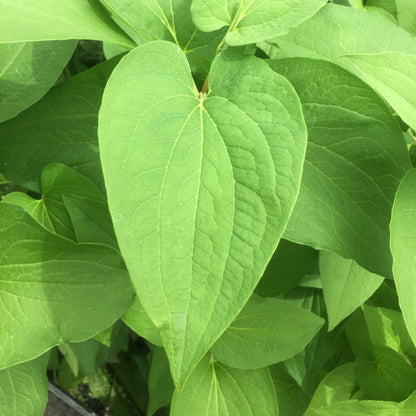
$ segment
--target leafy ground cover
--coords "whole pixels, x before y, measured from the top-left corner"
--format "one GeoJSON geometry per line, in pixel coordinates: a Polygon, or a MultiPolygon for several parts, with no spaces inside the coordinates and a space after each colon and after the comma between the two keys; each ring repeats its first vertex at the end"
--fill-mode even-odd
{"type": "Polygon", "coordinates": [[[212,0],[73,0],[51,1],[0,0],[0,414],[7,416],[43,416],[49,379],[99,415],[244,416],[409,416],[416,412],[416,3],[408,0],[212,0]]]}

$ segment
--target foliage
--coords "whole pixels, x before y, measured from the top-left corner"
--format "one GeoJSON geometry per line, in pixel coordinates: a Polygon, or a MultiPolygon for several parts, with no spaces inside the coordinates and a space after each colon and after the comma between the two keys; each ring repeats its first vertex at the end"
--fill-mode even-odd
{"type": "Polygon", "coordinates": [[[415,161],[416,138],[416,3],[406,0],[209,0],[74,0],[50,1],[0,0],[0,317],[0,413],[9,416],[43,415],[47,398],[47,377],[101,415],[244,416],[404,415],[416,413],[416,177],[415,161]]]}

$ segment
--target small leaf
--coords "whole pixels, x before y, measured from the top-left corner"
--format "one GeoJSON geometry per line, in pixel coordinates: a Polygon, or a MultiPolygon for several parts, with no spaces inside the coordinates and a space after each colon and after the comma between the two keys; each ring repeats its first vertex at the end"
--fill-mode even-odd
{"type": "Polygon", "coordinates": [[[228,415],[233,416],[278,416],[278,409],[274,387],[268,369],[252,370],[243,370],[231,369],[212,361],[205,357],[192,372],[181,392],[175,391],[171,407],[171,416],[193,416],[197,415],[216,416],[228,415]]]}
{"type": "Polygon", "coordinates": [[[238,316],[214,345],[211,350],[215,358],[230,367],[244,369],[253,369],[265,367],[292,357],[302,350],[316,334],[324,323],[324,320],[308,311],[293,305],[288,302],[273,298],[263,299],[257,296],[252,296],[238,316]]]}
{"type": "Polygon", "coordinates": [[[401,401],[406,399],[416,388],[416,372],[406,360],[396,352],[387,347],[381,346],[375,346],[372,351],[372,360],[362,357],[358,357],[355,363],[355,369],[357,376],[358,384],[368,398],[376,400],[401,401]]]}
{"type": "Polygon", "coordinates": [[[0,248],[2,254],[0,264],[1,279],[0,284],[0,315],[4,317],[0,331],[0,368],[4,368],[36,357],[56,345],[71,341],[82,341],[91,337],[113,324],[125,311],[133,299],[132,288],[122,260],[116,251],[105,246],[86,244],[76,244],[69,240],[51,233],[34,220],[21,208],[2,202],[0,206],[0,248]]]}
{"type": "Polygon", "coordinates": [[[323,291],[325,302],[327,309],[329,322],[328,327],[329,330],[333,329],[339,323],[367,300],[377,289],[382,283],[384,279],[380,276],[372,273],[361,267],[353,260],[349,260],[330,252],[320,251],[320,268],[323,291]]]}
{"type": "Polygon", "coordinates": [[[48,353],[43,356],[31,361],[8,368],[0,370],[0,415],[5,416],[42,415],[46,407],[48,396],[48,379],[46,373],[49,355],[48,353]]]}
{"type": "Polygon", "coordinates": [[[290,214],[296,197],[302,169],[306,138],[299,101],[291,85],[258,58],[244,55],[238,50],[227,50],[216,58],[211,68],[209,94],[199,94],[193,82],[186,57],[178,47],[169,42],[160,41],[143,44],[124,57],[112,75],[106,89],[100,113],[99,131],[100,151],[108,195],[109,205],[118,241],[140,301],[160,332],[171,366],[172,374],[177,386],[182,385],[191,370],[240,311],[254,289],[276,247],[290,214]]]}
{"type": "Polygon", "coordinates": [[[89,39],[102,40],[130,47],[135,45],[126,34],[112,21],[103,8],[97,1],[79,0],[61,0],[57,2],[53,0],[43,0],[29,3],[25,0],[0,0],[0,42],[36,41],[74,39],[89,39]]]}
{"type": "Polygon", "coordinates": [[[233,46],[254,43],[286,33],[292,28],[311,17],[322,7],[326,4],[326,0],[309,0],[305,2],[301,0],[253,0],[249,1],[243,0],[217,0],[208,2],[204,0],[193,0],[191,8],[193,20],[198,28],[203,31],[209,32],[226,26],[230,26],[225,39],[228,44],[233,46]]]}
{"type": "Polygon", "coordinates": [[[0,123],[14,117],[40,99],[53,85],[58,78],[71,57],[76,45],[76,41],[68,40],[70,41],[47,42],[36,42],[0,44],[0,123]]]}
{"type": "Polygon", "coordinates": [[[163,346],[159,331],[151,320],[148,315],[143,308],[137,296],[134,301],[122,318],[125,323],[134,331],[139,335],[149,341],[155,345],[159,346],[163,346]]]}

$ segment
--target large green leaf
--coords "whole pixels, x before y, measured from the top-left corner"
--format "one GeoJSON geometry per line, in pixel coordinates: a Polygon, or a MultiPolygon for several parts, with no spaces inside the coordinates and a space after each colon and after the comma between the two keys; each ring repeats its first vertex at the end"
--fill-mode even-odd
{"type": "Polygon", "coordinates": [[[405,400],[416,388],[416,372],[406,360],[394,350],[384,346],[375,346],[371,352],[371,358],[362,357],[358,357],[355,363],[355,369],[359,386],[369,399],[399,401],[405,400]]]}
{"type": "Polygon", "coordinates": [[[76,46],[76,41],[38,42],[0,44],[0,122],[11,118],[15,116],[37,101],[50,89],[57,79],[70,58],[76,46]]]}
{"type": "Polygon", "coordinates": [[[175,383],[181,385],[191,370],[240,311],[254,289],[275,249],[290,214],[297,194],[304,156],[306,137],[299,101],[291,85],[258,58],[245,56],[238,50],[229,50],[217,57],[212,66],[208,94],[199,93],[194,85],[185,55],[172,43],[160,41],[140,46],[125,57],[113,73],[105,92],[100,113],[99,132],[100,150],[110,209],[118,241],[141,303],[160,332],[170,362],[175,383]]]}
{"type": "Polygon", "coordinates": [[[130,47],[135,45],[128,36],[114,23],[98,0],[61,0],[57,2],[53,0],[38,0],[34,2],[29,2],[25,0],[0,0],[0,42],[10,42],[76,39],[91,39],[102,40],[130,47]]]}
{"type": "Polygon", "coordinates": [[[287,359],[295,355],[302,350],[316,334],[324,323],[323,319],[304,309],[296,306],[287,301],[271,298],[263,299],[257,296],[252,296],[243,309],[211,349],[212,353],[217,360],[233,368],[248,369],[262,368],[287,359]]]}
{"type": "Polygon", "coordinates": [[[339,64],[356,73],[381,95],[397,112],[404,120],[414,128],[416,127],[416,84],[413,80],[416,64],[416,39],[407,32],[381,16],[350,8],[329,4],[311,19],[293,30],[286,36],[279,37],[274,40],[287,56],[304,56],[317,57],[335,60],[339,64]],[[366,34],[358,37],[356,33],[366,34]]]}
{"type": "Polygon", "coordinates": [[[213,1],[199,0],[193,0],[191,9],[193,20],[198,28],[203,31],[208,32],[227,26],[229,27],[225,40],[229,45],[244,45],[268,39],[286,33],[292,28],[311,17],[322,7],[326,4],[327,0],[309,0],[305,2],[301,0],[217,0],[213,1]]]}
{"type": "Polygon", "coordinates": [[[39,416],[43,414],[48,400],[48,379],[46,374],[46,370],[49,354],[47,354],[34,360],[8,368],[0,370],[0,414],[3,416],[24,416],[28,415],[39,416]]]}
{"type": "Polygon", "coordinates": [[[330,62],[301,58],[269,61],[272,68],[287,77],[295,88],[300,97],[306,122],[308,127],[309,139],[300,193],[289,223],[285,231],[285,238],[299,243],[334,252],[348,259],[353,259],[360,265],[374,273],[391,277],[391,257],[389,243],[389,224],[393,199],[401,178],[410,167],[409,157],[401,129],[393,117],[389,108],[374,91],[358,78],[330,62]]]}
{"type": "Polygon", "coordinates": [[[216,416],[278,416],[278,409],[274,387],[268,369],[252,370],[240,370],[227,368],[205,357],[192,372],[181,392],[175,391],[171,407],[171,416],[193,416],[197,415],[216,416]]]}
{"type": "Polygon", "coordinates": [[[119,59],[115,58],[91,69],[51,89],[46,96],[37,103],[13,119],[0,124],[0,169],[6,177],[15,183],[34,191],[40,192],[40,178],[43,167],[52,162],[61,162],[87,176],[103,189],[104,188],[98,150],[97,128],[98,120],[98,112],[101,102],[103,91],[108,78],[119,59]]]}
{"type": "Polygon", "coordinates": [[[3,318],[0,330],[0,368],[4,368],[38,356],[55,345],[70,341],[81,341],[91,337],[113,324],[126,310],[133,299],[131,286],[122,261],[116,251],[104,246],[88,244],[77,244],[49,232],[26,214],[23,209],[6,203],[0,203],[0,246],[2,255],[0,265],[0,314],[3,318]]]}
{"type": "Polygon", "coordinates": [[[393,207],[391,225],[391,248],[394,260],[393,265],[393,272],[401,309],[402,309],[404,319],[414,344],[416,345],[416,288],[415,284],[416,276],[416,270],[415,266],[416,260],[416,169],[412,169],[403,179],[397,192],[395,201],[393,207]]]}
{"type": "Polygon", "coordinates": [[[321,251],[320,256],[320,271],[324,297],[328,315],[328,329],[331,330],[340,322],[354,311],[358,307],[366,301],[377,289],[382,283],[384,279],[380,276],[372,273],[361,267],[353,260],[349,260],[330,252],[321,251]]]}

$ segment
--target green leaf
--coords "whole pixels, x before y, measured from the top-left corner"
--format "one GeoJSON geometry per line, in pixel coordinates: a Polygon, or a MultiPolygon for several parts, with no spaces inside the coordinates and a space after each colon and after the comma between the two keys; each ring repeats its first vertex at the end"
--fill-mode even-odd
{"type": "Polygon", "coordinates": [[[147,416],[152,416],[160,408],[164,406],[168,406],[171,402],[174,391],[174,385],[170,373],[169,363],[166,354],[162,348],[156,348],[154,351],[150,368],[148,390],[149,388],[149,403],[147,411],[147,416]]]}
{"type": "Polygon", "coordinates": [[[159,346],[163,346],[159,331],[151,320],[148,315],[143,308],[137,296],[134,301],[122,318],[125,323],[134,331],[139,335],[149,341],[153,344],[159,346]]]}
{"type": "Polygon", "coordinates": [[[55,230],[47,209],[43,200],[38,200],[33,198],[27,194],[20,192],[14,192],[4,195],[3,202],[23,208],[28,214],[38,222],[50,231],[55,232],[55,230]]]}
{"type": "Polygon", "coordinates": [[[358,384],[368,398],[376,400],[401,401],[406,399],[416,388],[416,372],[404,358],[392,349],[382,346],[375,346],[372,350],[372,356],[371,360],[363,357],[358,357],[355,363],[355,369],[357,376],[358,384]]]}
{"type": "Polygon", "coordinates": [[[304,414],[307,416],[412,416],[416,408],[416,396],[414,393],[409,399],[401,403],[385,401],[365,400],[351,400],[337,403],[327,408],[320,409],[318,413],[313,412],[304,414]]]}
{"type": "Polygon", "coordinates": [[[91,39],[107,41],[129,47],[135,46],[130,39],[111,19],[97,0],[62,0],[58,2],[51,0],[41,0],[34,2],[28,2],[24,0],[0,0],[0,42],[17,42],[74,39],[91,39]]]}
{"type": "Polygon", "coordinates": [[[269,367],[269,370],[275,387],[279,410],[279,416],[303,416],[304,413],[310,401],[310,397],[306,394],[292,377],[288,373],[283,364],[279,364],[269,367]]]}
{"type": "Polygon", "coordinates": [[[274,387],[268,369],[252,370],[240,370],[227,368],[205,357],[192,372],[181,392],[175,391],[171,407],[171,416],[193,416],[197,415],[216,416],[228,415],[233,416],[278,416],[278,409],[274,387]]]}
{"type": "Polygon", "coordinates": [[[412,0],[396,0],[397,12],[398,21],[400,26],[414,35],[416,35],[416,3],[412,0]]]}
{"type": "Polygon", "coordinates": [[[370,338],[369,331],[362,309],[360,308],[355,311],[347,320],[343,326],[345,330],[346,336],[353,352],[357,356],[369,356],[369,355],[374,344],[373,340],[370,338]]]}
{"type": "Polygon", "coordinates": [[[104,246],[88,244],[77,244],[49,232],[21,209],[3,202],[0,206],[0,242],[2,255],[0,265],[1,278],[0,287],[0,315],[4,317],[0,331],[0,368],[4,368],[38,356],[53,346],[70,341],[81,341],[91,337],[113,324],[125,311],[132,300],[132,289],[121,258],[114,250],[104,246]]]}
{"type": "Polygon", "coordinates": [[[323,379],[316,390],[313,396],[310,404],[304,416],[320,415],[323,410],[339,402],[342,402],[350,399],[357,387],[357,382],[353,363],[347,363],[336,368],[323,379]]]}
{"type": "Polygon", "coordinates": [[[353,260],[349,260],[330,252],[320,251],[320,269],[323,292],[328,314],[328,329],[331,330],[354,311],[358,307],[371,297],[371,296],[383,282],[383,278],[366,270],[360,266],[353,260]]]}
{"type": "Polygon", "coordinates": [[[363,311],[365,320],[368,328],[368,332],[373,345],[377,345],[386,346],[400,353],[405,353],[416,357],[416,349],[411,340],[405,325],[402,314],[399,312],[394,310],[378,307],[363,305],[363,311]]]}
{"type": "Polygon", "coordinates": [[[99,157],[97,133],[98,117],[98,111],[101,104],[103,91],[108,78],[119,59],[115,58],[91,69],[51,89],[45,97],[21,114],[13,119],[0,124],[0,169],[8,179],[19,185],[36,192],[40,192],[40,178],[43,167],[52,162],[61,162],[88,177],[104,190],[103,181],[99,157]]]}
{"type": "Polygon", "coordinates": [[[412,76],[416,71],[416,55],[412,55],[395,52],[384,52],[377,54],[346,55],[337,59],[336,62],[344,63],[347,67],[351,65],[365,80],[374,89],[394,108],[402,119],[413,128],[416,129],[416,82],[412,76]]]}
{"type": "Polygon", "coordinates": [[[295,57],[309,57],[317,59],[333,59],[343,55],[360,54],[374,54],[388,52],[400,52],[406,54],[416,54],[416,41],[413,36],[390,21],[377,15],[353,8],[345,7],[333,4],[328,4],[311,18],[298,26],[285,35],[277,37],[271,41],[279,46],[281,55],[295,57]],[[357,36],[357,33],[363,33],[363,36],[357,36]]]}
{"type": "Polygon", "coordinates": [[[140,46],[123,58],[111,77],[105,92],[100,112],[99,135],[101,156],[111,213],[119,245],[142,305],[159,330],[170,361],[173,377],[177,385],[182,385],[191,370],[240,311],[254,289],[275,249],[292,209],[297,193],[302,167],[306,141],[304,124],[298,99],[291,85],[258,58],[245,56],[238,50],[229,50],[217,57],[212,66],[208,94],[197,93],[185,55],[173,43],[158,41],[140,46]]]}
{"type": "Polygon", "coordinates": [[[46,370],[49,354],[47,354],[34,360],[8,368],[0,370],[0,412],[2,416],[16,416],[31,415],[35,416],[43,414],[48,400],[48,379],[46,374],[46,370]]]}
{"type": "Polygon", "coordinates": [[[76,41],[68,40],[70,41],[50,42],[36,42],[0,44],[0,123],[15,116],[40,99],[53,85],[58,78],[67,63],[71,57],[76,45],[76,41]]]}
{"type": "Polygon", "coordinates": [[[334,252],[345,258],[354,260],[361,266],[374,273],[384,276],[391,276],[391,257],[389,243],[389,223],[394,195],[402,177],[410,167],[408,151],[400,128],[384,101],[360,79],[332,63],[302,58],[269,61],[272,68],[287,77],[295,88],[300,97],[306,122],[308,127],[309,139],[300,193],[284,235],[287,239],[316,248],[334,252]]]}
{"type": "Polygon", "coordinates": [[[416,256],[416,169],[412,169],[403,179],[397,192],[395,201],[393,206],[391,224],[391,249],[393,256],[393,272],[400,305],[407,328],[415,346],[416,344],[416,287],[414,283],[416,276],[415,262],[416,256]]]}
{"type": "Polygon", "coordinates": [[[201,31],[209,32],[226,26],[230,27],[224,40],[230,45],[241,45],[253,43],[268,39],[286,33],[292,28],[311,17],[322,7],[326,4],[326,0],[309,0],[305,2],[301,0],[217,0],[208,2],[204,0],[193,0],[191,8],[193,21],[201,31]]]}
{"type": "Polygon", "coordinates": [[[316,57],[331,59],[360,76],[386,100],[406,122],[416,128],[416,83],[412,80],[416,67],[416,38],[383,17],[371,13],[329,4],[311,19],[293,30],[286,36],[279,37],[274,40],[286,55],[316,57]],[[365,36],[356,36],[356,33],[365,33],[365,36]]]}
{"type": "Polygon", "coordinates": [[[42,200],[35,200],[20,192],[15,192],[5,196],[6,202],[22,207],[39,222],[51,231],[78,242],[106,244],[117,249],[117,245],[105,196],[101,192],[88,178],[62,164],[55,163],[47,165],[43,170],[41,179],[42,185],[42,200]]]}
{"type": "Polygon", "coordinates": [[[296,244],[287,240],[281,239],[278,246],[263,275],[256,289],[256,293],[264,297],[273,297],[279,294],[284,293],[293,288],[312,268],[318,257],[318,252],[310,247],[296,244]]]}
{"type": "Polygon", "coordinates": [[[165,40],[177,43],[183,49],[185,53],[194,49],[204,47],[214,39],[218,37],[218,33],[214,34],[209,34],[201,32],[196,28],[192,20],[190,8],[191,0],[177,0],[168,2],[164,0],[139,0],[132,2],[129,0],[100,0],[103,5],[113,14],[119,18],[145,41],[165,40]]]}
{"type": "Polygon", "coordinates": [[[242,369],[253,369],[265,367],[287,359],[295,355],[303,349],[317,333],[324,323],[323,319],[302,308],[293,305],[287,301],[271,298],[263,299],[257,296],[252,296],[238,316],[214,345],[211,350],[215,358],[230,367],[242,369]]]}

